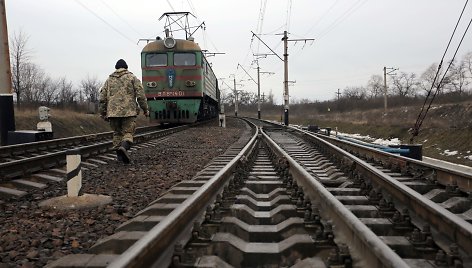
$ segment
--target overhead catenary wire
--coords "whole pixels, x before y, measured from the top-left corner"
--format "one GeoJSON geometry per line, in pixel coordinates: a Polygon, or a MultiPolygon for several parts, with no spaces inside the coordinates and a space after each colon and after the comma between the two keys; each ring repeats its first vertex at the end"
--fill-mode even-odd
{"type": "Polygon", "coordinates": [[[439,76],[442,66],[443,62],[451,44],[453,39],[461,20],[465,10],[468,4],[468,0],[466,1],[459,17],[447,45],[440,62],[436,73],[432,83],[419,114],[415,123],[415,125],[410,131],[411,136],[410,143],[414,142],[414,139],[418,134],[424,120],[431,106],[433,101],[437,95],[440,91],[443,82],[446,77],[448,71],[452,65],[459,49],[465,37],[472,22],[472,17],[468,24],[455,51],[453,56],[440,81],[437,84],[436,81],[439,76]],[[431,94],[436,84],[436,89],[431,97],[431,94]],[[429,103],[427,108],[424,108],[428,102],[429,99],[429,103]]]}
{"type": "Polygon", "coordinates": [[[288,0],[287,7],[287,13],[286,26],[286,30],[289,31],[290,29],[291,12],[292,8],[292,0],[288,0]]]}
{"type": "MultiPolygon", "coordinates": [[[[209,47],[208,42],[212,45],[213,49],[217,52],[220,52],[212,40],[210,36],[207,32],[206,30],[206,26],[205,26],[201,28],[203,31],[202,36],[205,48],[209,47]]],[[[198,23],[200,24],[204,24],[204,22],[200,20],[196,9],[192,1],[191,0],[187,0],[187,3],[190,9],[195,16],[198,23]]]]}
{"type": "Polygon", "coordinates": [[[166,0],[168,4],[172,10],[173,11],[175,12],[175,10],[170,1],[168,0],[166,0]]]}
{"type": "Polygon", "coordinates": [[[133,31],[140,36],[145,36],[137,30],[126,20],[121,16],[109,5],[103,0],[100,0],[101,3],[105,6],[117,17],[124,23],[133,31]]]}
{"type": "Polygon", "coordinates": [[[325,28],[325,30],[320,33],[317,37],[318,41],[332,31],[339,25],[353,14],[369,0],[358,0],[340,16],[335,20],[332,24],[325,28]]]}
{"type": "Polygon", "coordinates": [[[136,45],[135,41],[134,41],[111,24],[109,23],[99,15],[91,9],[89,8],[84,4],[78,0],[75,0],[76,4],[77,3],[105,24],[112,29],[117,33],[135,45],[136,45]]]}
{"type": "Polygon", "coordinates": [[[325,18],[327,14],[329,14],[332,9],[338,4],[340,0],[337,0],[327,9],[309,29],[306,33],[305,35],[308,35],[321,21],[325,18]]]}
{"type": "Polygon", "coordinates": [[[266,7],[267,1],[267,0],[261,0],[261,6],[259,11],[259,15],[257,27],[256,28],[256,32],[260,34],[262,31],[265,14],[266,7]]]}

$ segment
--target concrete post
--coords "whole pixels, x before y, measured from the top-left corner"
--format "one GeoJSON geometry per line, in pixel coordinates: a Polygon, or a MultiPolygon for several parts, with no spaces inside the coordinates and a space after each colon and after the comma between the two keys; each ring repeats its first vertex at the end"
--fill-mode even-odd
{"type": "Polygon", "coordinates": [[[287,31],[284,31],[284,36],[282,39],[284,42],[284,71],[284,95],[283,93],[284,101],[284,123],[287,127],[289,124],[289,99],[288,78],[288,40],[287,31]]]}
{"type": "Polygon", "coordinates": [[[225,128],[226,126],[226,122],[224,110],[224,104],[221,104],[221,106],[219,116],[220,127],[221,127],[225,128]]]}
{"type": "Polygon", "coordinates": [[[67,167],[67,197],[77,197],[81,188],[82,184],[81,160],[80,150],[69,150],[66,155],[67,167]]]}

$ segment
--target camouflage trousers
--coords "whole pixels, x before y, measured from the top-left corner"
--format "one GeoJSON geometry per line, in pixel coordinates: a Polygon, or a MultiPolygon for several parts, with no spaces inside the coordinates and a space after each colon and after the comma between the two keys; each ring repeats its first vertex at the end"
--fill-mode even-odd
{"type": "Polygon", "coordinates": [[[133,136],[135,132],[136,124],[136,116],[129,117],[112,117],[108,118],[111,127],[113,131],[113,149],[118,149],[123,141],[128,141],[133,143],[133,136]]]}

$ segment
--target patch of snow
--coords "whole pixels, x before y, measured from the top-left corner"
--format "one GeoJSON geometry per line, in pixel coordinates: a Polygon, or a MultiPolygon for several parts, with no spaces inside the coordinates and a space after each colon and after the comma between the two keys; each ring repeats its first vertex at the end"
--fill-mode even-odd
{"type": "Polygon", "coordinates": [[[371,143],[382,145],[400,145],[401,143],[401,141],[397,138],[392,138],[394,139],[387,140],[381,139],[377,139],[371,143]]]}
{"type": "Polygon", "coordinates": [[[458,153],[458,151],[453,151],[445,150],[443,153],[448,156],[451,156],[459,154],[458,153]]]}
{"type": "Polygon", "coordinates": [[[344,133],[338,132],[338,136],[339,135],[351,138],[358,139],[366,141],[371,141],[375,140],[375,139],[367,135],[368,136],[363,136],[359,134],[354,134],[344,133]]]}
{"type": "Polygon", "coordinates": [[[426,139],[422,142],[425,143],[429,140],[426,139]]]}

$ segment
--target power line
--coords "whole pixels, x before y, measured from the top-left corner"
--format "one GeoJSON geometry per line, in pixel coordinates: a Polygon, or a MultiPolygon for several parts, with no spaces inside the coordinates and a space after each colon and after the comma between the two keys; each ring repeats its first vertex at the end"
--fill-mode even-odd
{"type": "Polygon", "coordinates": [[[279,33],[281,29],[282,30],[285,26],[286,25],[282,25],[276,29],[272,31],[270,31],[266,33],[260,33],[258,34],[262,36],[265,35],[274,35],[275,33],[279,33]]]}
{"type": "MultiPolygon", "coordinates": [[[[322,31],[318,38],[317,37],[318,41],[325,36],[339,25],[366,3],[369,0],[358,0],[357,2],[352,5],[340,16],[331,24],[322,31]]],[[[301,50],[293,54],[293,58],[297,58],[301,51],[301,50]]]]}
{"type": "Polygon", "coordinates": [[[288,0],[287,13],[286,25],[287,27],[286,26],[287,31],[289,31],[290,25],[291,14],[292,4],[292,0],[288,0]]]}
{"type": "Polygon", "coordinates": [[[168,4],[172,10],[173,11],[175,12],[175,10],[173,6],[172,5],[169,0],[166,0],[168,4]]]}
{"type": "Polygon", "coordinates": [[[432,83],[430,90],[428,92],[421,110],[415,123],[415,125],[411,131],[411,135],[410,142],[412,143],[415,137],[419,134],[419,130],[431,106],[433,101],[439,92],[442,84],[446,76],[447,72],[451,66],[455,58],[465,36],[472,22],[472,17],[467,27],[464,32],[462,37],[450,62],[439,83],[437,83],[435,91],[431,98],[430,98],[429,98],[434,87],[442,66],[443,61],[455,34],[464,12],[468,4],[468,0],[466,0],[465,4],[458,19],[443,55],[437,71],[432,83]],[[428,106],[425,111],[426,102],[427,104],[428,99],[430,99],[428,106]]]}
{"type": "Polygon", "coordinates": [[[129,23],[123,18],[111,7],[104,1],[102,0],[100,0],[103,5],[104,5],[113,13],[124,23],[132,30],[140,36],[143,36],[143,34],[138,31],[129,23]]]}
{"type": "Polygon", "coordinates": [[[340,0],[336,0],[328,9],[324,14],[323,12],[323,16],[322,14],[319,19],[312,25],[306,33],[305,35],[308,35],[322,20],[337,4],[339,1],[340,0]]]}
{"type": "Polygon", "coordinates": [[[198,18],[196,11],[196,10],[191,0],[187,0],[187,2],[190,8],[194,15],[195,14],[198,18]]]}
{"type": "Polygon", "coordinates": [[[368,0],[359,0],[355,3],[340,16],[319,35],[318,40],[325,36],[335,28],[349,17],[354,13],[368,1],[368,0]]]}
{"type": "Polygon", "coordinates": [[[265,13],[266,8],[267,0],[261,0],[261,5],[259,13],[258,26],[257,24],[256,31],[260,34],[262,32],[263,24],[265,13]]]}
{"type": "Polygon", "coordinates": [[[116,28],[105,20],[92,10],[90,9],[78,0],[75,0],[75,3],[76,2],[100,20],[112,29],[117,33],[123,37],[131,42],[131,43],[136,44],[135,41],[134,41],[116,28]]]}

